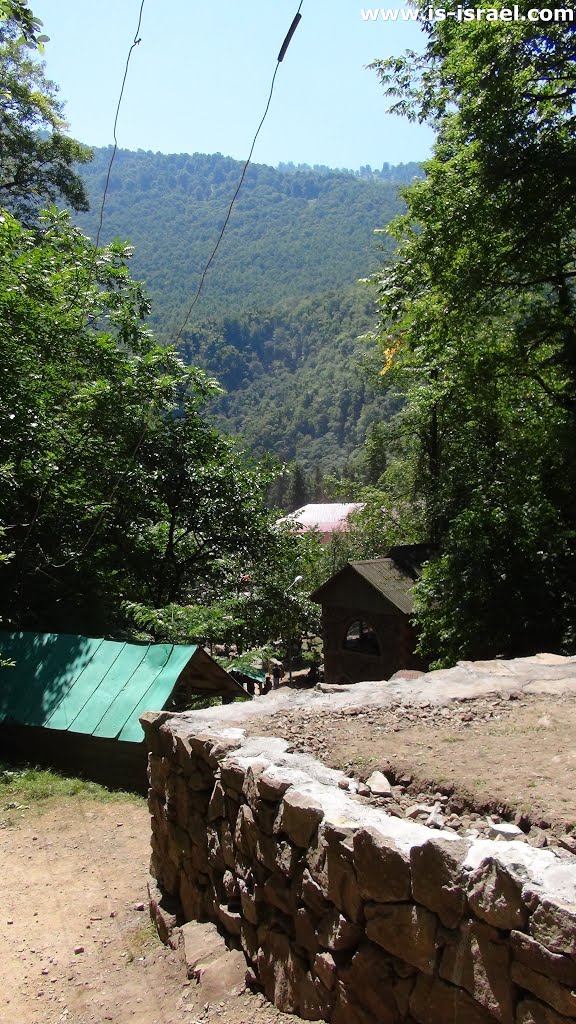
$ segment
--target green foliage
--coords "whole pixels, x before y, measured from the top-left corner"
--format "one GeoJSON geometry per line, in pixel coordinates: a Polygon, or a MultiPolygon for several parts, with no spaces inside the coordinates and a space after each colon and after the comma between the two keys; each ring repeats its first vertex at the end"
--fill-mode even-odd
{"type": "MultiPolygon", "coordinates": [[[[401,402],[398,397],[383,394],[381,388],[373,386],[370,376],[379,379],[371,369],[372,351],[360,337],[370,325],[375,314],[365,288],[357,288],[298,301],[287,307],[235,317],[215,318],[184,332],[180,349],[186,362],[204,367],[220,379],[227,392],[211,406],[218,425],[238,435],[257,456],[269,451],[283,462],[296,462],[308,479],[303,487],[301,479],[299,489],[309,501],[321,487],[318,480],[310,479],[320,467],[323,471],[338,469],[358,451],[373,421],[392,415],[401,402]]],[[[277,499],[282,508],[298,507],[285,491],[277,499]]],[[[287,489],[294,488],[293,478],[288,478],[287,489]]]]}
{"type": "Polygon", "coordinates": [[[0,416],[0,515],[13,556],[3,569],[6,584],[0,608],[5,623],[93,633],[120,626],[122,602],[130,601],[159,609],[171,604],[208,603],[257,559],[264,564],[277,543],[272,516],[265,508],[264,495],[272,477],[267,467],[253,465],[202,416],[203,405],[218,389],[202,372],[184,366],[173,351],[157,346],[142,320],[149,308],[141,287],[131,280],[126,264],[130,251],[118,242],[97,252],[63,214],[53,211],[41,219],[42,233],[26,231],[6,213],[0,223],[0,364],[5,394],[0,416]]]}
{"type": "Polygon", "coordinates": [[[285,640],[289,631],[295,637],[317,635],[319,627],[319,608],[306,597],[322,581],[324,570],[323,550],[319,538],[312,534],[300,535],[291,531],[289,527],[271,527],[276,517],[269,513],[267,520],[272,529],[266,538],[259,534],[260,547],[239,566],[238,558],[218,559],[217,574],[212,580],[204,579],[202,605],[169,605],[161,607],[125,602],[122,608],[129,622],[134,624],[141,639],[172,642],[196,643],[206,646],[215,644],[234,645],[238,652],[253,649],[274,640],[285,640]]]}
{"type": "MultiPolygon", "coordinates": [[[[301,301],[302,297],[345,288],[375,269],[379,261],[373,228],[383,226],[402,209],[397,186],[419,174],[418,164],[411,164],[381,172],[386,177],[358,177],[348,172],[309,169],[292,173],[253,163],[248,170],[226,234],[193,315],[203,318],[216,314],[227,317],[301,301]]],[[[153,300],[154,322],[173,341],[183,321],[221,227],[242,171],[242,162],[220,155],[172,154],[119,150],[114,161],[107,197],[103,239],[129,238],[135,247],[134,273],[145,281],[153,300]]],[[[93,162],[81,170],[94,212],[98,209],[108,169],[111,149],[95,149],[93,162]]],[[[81,227],[94,237],[97,222],[95,213],[76,218],[81,227]]]]}
{"type": "MultiPolygon", "coordinates": [[[[373,304],[366,291],[353,283],[376,267],[383,243],[388,253],[394,245],[388,240],[374,242],[374,226],[386,224],[402,207],[397,187],[420,173],[417,164],[363,170],[358,175],[321,168],[276,169],[256,164],[250,167],[229,228],[193,316],[178,342],[185,361],[206,369],[221,381],[226,392],[212,407],[217,425],[239,436],[257,457],[269,451],[283,462],[299,461],[304,474],[339,468],[362,444],[371,421],[389,415],[366,378],[367,347],[359,338],[373,322],[373,304]]],[[[120,151],[114,164],[106,203],[105,237],[129,237],[135,244],[134,270],[146,280],[153,299],[152,321],[166,339],[176,338],[238,179],[241,164],[223,156],[173,155],[120,151]]],[[[97,149],[94,162],[82,172],[96,210],[104,184],[110,152],[97,149]]],[[[95,215],[76,218],[87,231],[95,233],[95,215]]]]}
{"type": "Polygon", "coordinates": [[[84,164],[92,158],[89,150],[65,134],[66,124],[62,117],[62,104],[58,101],[56,86],[45,77],[42,64],[38,63],[35,51],[41,48],[44,37],[38,35],[39,24],[25,4],[15,2],[5,3],[0,15],[7,11],[9,15],[0,21],[0,182],[0,203],[27,224],[35,224],[40,207],[61,199],[78,211],[88,209],[87,195],[82,180],[74,169],[75,164],[84,164]]]}
{"type": "Polygon", "coordinates": [[[0,763],[0,799],[2,803],[2,810],[21,809],[17,806],[12,807],[13,804],[34,801],[41,801],[54,797],[69,797],[76,796],[101,802],[142,802],[142,798],[130,793],[119,791],[111,791],[100,785],[80,778],[64,776],[52,770],[32,766],[16,767],[0,763]]]}
{"type": "Polygon", "coordinates": [[[571,25],[481,22],[457,24],[449,20],[426,25],[429,42],[425,54],[375,63],[376,70],[400,113],[432,122],[439,134],[434,156],[425,166],[427,178],[404,192],[408,212],[390,230],[400,242],[397,258],[377,278],[381,306],[379,338],[386,378],[409,393],[404,423],[418,457],[416,479],[424,510],[427,538],[439,542],[441,555],[429,564],[416,594],[422,652],[447,664],[459,658],[531,653],[535,648],[572,651],[576,549],[574,429],[576,409],[576,320],[574,311],[576,143],[573,115],[576,95],[575,40],[571,25]]]}
{"type": "Polygon", "coordinates": [[[35,48],[42,52],[43,43],[47,41],[47,37],[39,35],[42,23],[33,13],[24,0],[0,0],[0,29],[5,32],[8,25],[12,25],[20,31],[22,40],[30,47],[35,48]]]}

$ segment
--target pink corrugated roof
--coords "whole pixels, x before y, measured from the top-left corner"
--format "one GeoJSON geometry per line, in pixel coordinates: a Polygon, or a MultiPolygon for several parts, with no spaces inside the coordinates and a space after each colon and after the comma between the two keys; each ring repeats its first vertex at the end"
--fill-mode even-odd
{"type": "Polygon", "coordinates": [[[279,522],[294,522],[301,526],[305,531],[315,529],[324,534],[329,534],[338,530],[343,530],[347,528],[346,522],[349,514],[354,511],[363,508],[363,503],[353,502],[336,502],[334,503],[310,503],[296,510],[288,516],[282,518],[279,522]]]}

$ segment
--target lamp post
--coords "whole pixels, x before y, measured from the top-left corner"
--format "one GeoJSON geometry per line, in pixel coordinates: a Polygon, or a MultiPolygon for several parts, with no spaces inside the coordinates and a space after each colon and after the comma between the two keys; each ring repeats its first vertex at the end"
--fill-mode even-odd
{"type": "Polygon", "coordinates": [[[288,625],[288,663],[289,685],[292,683],[292,618],[291,605],[288,596],[290,590],[303,579],[302,575],[298,575],[284,592],[287,599],[288,625]]]}

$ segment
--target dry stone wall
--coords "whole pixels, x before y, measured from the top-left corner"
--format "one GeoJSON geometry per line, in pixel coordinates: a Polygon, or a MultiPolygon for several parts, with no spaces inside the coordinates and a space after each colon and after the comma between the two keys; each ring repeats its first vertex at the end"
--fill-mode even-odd
{"type": "Polygon", "coordinates": [[[246,736],[241,729],[195,728],[192,715],[147,714],[142,719],[149,747],[150,809],[152,816],[152,872],[162,892],[173,898],[184,920],[212,920],[246,956],[249,977],[280,1010],[335,1024],[562,1024],[576,1020],[576,869],[573,859],[515,842],[463,839],[453,832],[436,830],[386,814],[345,791],[343,776],[305,755],[289,754],[285,740],[246,736]]]}

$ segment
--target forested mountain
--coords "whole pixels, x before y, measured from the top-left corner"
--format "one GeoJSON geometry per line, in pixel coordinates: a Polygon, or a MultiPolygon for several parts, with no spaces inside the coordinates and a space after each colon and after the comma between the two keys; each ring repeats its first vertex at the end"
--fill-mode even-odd
{"type": "MultiPolygon", "coordinates": [[[[338,468],[363,441],[370,423],[389,414],[361,371],[369,350],[357,338],[374,324],[373,296],[356,283],[383,262],[382,245],[390,253],[391,242],[373,234],[402,210],[397,187],[420,174],[417,163],[354,172],[289,165],[276,169],[262,165],[250,165],[222,243],[198,301],[178,343],[188,363],[205,368],[221,382],[228,394],[213,406],[220,426],[240,436],[257,455],[270,451],[284,461],[297,459],[306,470],[338,468]]],[[[134,247],[133,274],[145,283],[153,301],[152,322],[163,341],[174,341],[183,324],[204,267],[216,241],[241,174],[242,163],[219,155],[167,155],[120,150],[115,157],[109,182],[100,242],[128,238],[134,247]]],[[[93,163],[81,170],[91,200],[91,212],[74,218],[94,238],[112,149],[96,149],[93,163]]]]}
{"type": "MultiPolygon", "coordinates": [[[[382,264],[382,242],[373,235],[401,210],[397,184],[410,181],[419,172],[417,163],[385,168],[377,172],[365,167],[359,173],[289,168],[283,171],[255,163],[249,167],[220,248],[194,312],[195,322],[208,315],[236,316],[246,310],[266,310],[282,302],[347,287],[382,264]]],[[[153,299],[153,323],[168,338],[178,331],[197,288],[202,270],[214,247],[241,174],[242,163],[220,155],[168,155],[120,150],[116,155],[110,177],[100,240],[103,244],[119,236],[135,246],[133,274],[146,285],[153,299]]],[[[91,213],[75,217],[81,228],[94,238],[111,154],[111,148],[95,150],[93,163],[81,169],[91,203],[91,213]]]]}
{"type": "Polygon", "coordinates": [[[371,386],[370,377],[377,377],[377,367],[373,371],[374,351],[358,335],[373,324],[375,315],[371,298],[360,288],[304,299],[267,312],[247,313],[240,317],[215,318],[185,332],[182,350],[188,363],[202,366],[218,377],[228,393],[215,406],[219,425],[236,434],[259,456],[268,451],[284,461],[297,460],[306,471],[339,469],[362,444],[371,422],[388,418],[397,407],[392,397],[371,386]]]}

